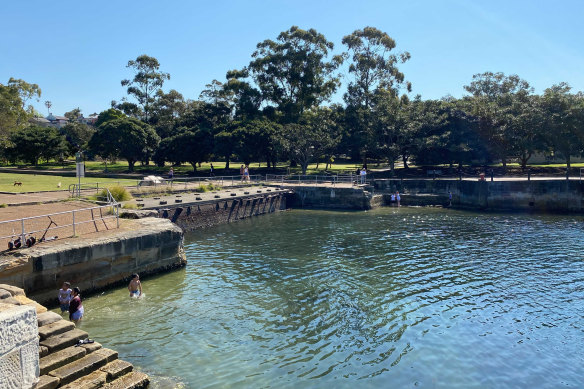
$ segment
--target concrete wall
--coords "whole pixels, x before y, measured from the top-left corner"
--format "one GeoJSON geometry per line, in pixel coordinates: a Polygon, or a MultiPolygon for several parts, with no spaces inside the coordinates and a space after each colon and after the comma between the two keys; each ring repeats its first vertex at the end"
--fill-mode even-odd
{"type": "Polygon", "coordinates": [[[167,219],[173,222],[185,231],[191,231],[195,230],[233,222],[250,217],[274,212],[286,209],[286,204],[287,198],[285,194],[271,194],[263,196],[257,196],[253,198],[233,199],[229,199],[217,200],[217,202],[198,205],[188,205],[159,210],[159,217],[167,219]]]}
{"type": "Polygon", "coordinates": [[[295,192],[288,205],[293,208],[318,208],[335,209],[362,210],[371,209],[373,196],[368,192],[360,188],[339,188],[308,186],[295,186],[290,188],[295,192]]]}
{"type": "Polygon", "coordinates": [[[128,221],[133,229],[116,231],[113,235],[95,237],[91,239],[81,238],[61,242],[57,241],[50,245],[38,245],[14,252],[11,256],[0,258],[0,282],[15,285],[24,289],[27,295],[45,305],[55,305],[57,291],[64,281],[69,281],[74,286],[80,287],[83,293],[95,291],[124,282],[132,272],[136,272],[146,275],[181,266],[186,263],[183,250],[183,233],[181,229],[167,220],[154,218],[128,221]]]}
{"type": "Polygon", "coordinates": [[[5,389],[31,388],[38,378],[39,374],[39,348],[37,316],[35,308],[31,306],[7,304],[0,303],[0,388],[5,389]]]}
{"type": "Polygon", "coordinates": [[[420,180],[386,180],[375,180],[373,184],[376,191],[389,193],[398,190],[402,196],[402,205],[414,205],[444,205],[448,203],[448,192],[451,191],[453,195],[453,207],[472,209],[500,211],[531,211],[561,213],[573,212],[578,213],[584,213],[584,184],[577,180],[569,180],[496,181],[420,180]]]}

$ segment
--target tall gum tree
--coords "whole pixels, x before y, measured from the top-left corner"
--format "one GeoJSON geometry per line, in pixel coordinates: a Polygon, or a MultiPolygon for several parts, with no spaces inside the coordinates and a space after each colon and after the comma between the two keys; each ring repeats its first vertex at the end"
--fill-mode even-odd
{"type": "Polygon", "coordinates": [[[334,74],[343,61],[343,57],[339,55],[332,56],[329,60],[330,52],[334,49],[334,44],[327,40],[325,36],[314,29],[305,30],[293,25],[289,30],[281,32],[275,41],[269,39],[259,43],[247,70],[261,92],[263,101],[273,103],[282,115],[282,122],[287,123],[296,122],[304,111],[318,106],[323,102],[328,101],[340,85],[339,74],[334,74]]]}
{"type": "Polygon", "coordinates": [[[403,63],[410,59],[410,54],[406,52],[397,53],[393,51],[396,46],[395,41],[386,33],[374,27],[366,27],[344,37],[342,42],[347,48],[350,59],[349,72],[353,77],[349,83],[344,98],[347,105],[348,120],[354,129],[354,145],[364,159],[375,147],[375,136],[373,132],[373,124],[375,120],[372,116],[375,95],[377,90],[382,89],[389,91],[397,98],[399,91],[405,86],[408,92],[411,91],[411,84],[405,81],[404,74],[399,70],[398,65],[403,63]]]}
{"type": "Polygon", "coordinates": [[[134,77],[131,79],[125,79],[121,81],[121,86],[127,86],[127,91],[128,95],[132,96],[136,99],[141,110],[139,114],[145,122],[149,122],[151,115],[152,105],[154,104],[158,92],[162,87],[165,81],[170,79],[170,74],[160,71],[160,64],[156,58],[144,54],[139,56],[134,60],[129,60],[126,67],[134,71],[134,77]]]}

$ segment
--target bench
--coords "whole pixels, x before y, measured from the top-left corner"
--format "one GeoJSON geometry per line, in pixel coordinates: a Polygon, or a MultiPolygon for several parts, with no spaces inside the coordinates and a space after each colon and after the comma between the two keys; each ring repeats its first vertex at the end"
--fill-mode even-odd
{"type": "Polygon", "coordinates": [[[433,176],[442,175],[442,170],[427,170],[427,175],[429,176],[433,176]]]}

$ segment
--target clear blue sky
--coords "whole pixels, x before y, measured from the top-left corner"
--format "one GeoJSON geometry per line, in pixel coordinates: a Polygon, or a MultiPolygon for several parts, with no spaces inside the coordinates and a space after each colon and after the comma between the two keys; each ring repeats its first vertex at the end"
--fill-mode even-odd
{"type": "Polygon", "coordinates": [[[463,85],[468,84],[473,74],[488,71],[517,74],[532,84],[538,93],[557,82],[567,82],[577,91],[584,91],[584,2],[575,0],[556,1],[402,0],[304,1],[251,0],[241,1],[51,1],[4,1],[0,5],[0,82],[6,83],[11,76],[39,84],[42,90],[41,100],[35,107],[46,115],[45,100],[53,101],[52,113],[60,114],[79,106],[86,115],[109,108],[111,100],[118,100],[126,94],[119,81],[132,75],[125,66],[129,60],[145,53],[158,59],[162,70],[171,74],[171,80],[165,84],[164,90],[176,89],[187,98],[196,99],[206,83],[214,79],[223,81],[226,71],[247,65],[257,43],[295,25],[305,29],[313,27],[335,43],[335,51],[342,51],[341,37],[365,26],[374,26],[388,33],[397,43],[397,51],[410,51],[412,58],[402,69],[413,84],[413,94],[421,94],[423,98],[439,98],[448,94],[458,97],[463,95],[463,85]]]}

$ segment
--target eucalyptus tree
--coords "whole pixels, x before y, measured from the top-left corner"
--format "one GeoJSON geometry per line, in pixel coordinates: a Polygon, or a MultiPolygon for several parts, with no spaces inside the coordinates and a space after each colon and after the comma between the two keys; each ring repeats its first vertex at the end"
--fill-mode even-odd
{"type": "Polygon", "coordinates": [[[502,73],[485,72],[473,75],[473,81],[468,85],[464,86],[465,90],[473,96],[473,112],[479,119],[479,131],[486,141],[490,152],[495,157],[501,159],[504,168],[506,168],[508,158],[514,156],[513,131],[517,128],[513,126],[514,108],[519,104],[527,104],[529,97],[533,91],[528,82],[515,75],[506,76],[502,73]]]}
{"type": "Polygon", "coordinates": [[[541,107],[544,116],[545,136],[547,144],[551,150],[562,155],[566,162],[568,170],[571,165],[571,157],[581,155],[584,151],[584,95],[580,92],[576,94],[570,93],[571,87],[565,83],[560,83],[545,90],[541,100],[541,107]]]}
{"type": "Polygon", "coordinates": [[[327,40],[325,36],[314,29],[304,30],[293,25],[289,30],[281,32],[275,40],[268,39],[258,43],[256,50],[252,55],[253,59],[244,71],[248,73],[260,90],[263,102],[273,104],[282,115],[282,123],[288,123],[296,122],[306,110],[312,109],[329,100],[340,84],[340,79],[336,71],[343,61],[343,57],[339,55],[330,56],[335,44],[327,40]]]}
{"type": "Polygon", "coordinates": [[[144,54],[128,62],[126,67],[130,69],[135,73],[133,79],[125,79],[121,81],[121,85],[127,88],[127,94],[135,98],[138,104],[129,102],[123,99],[122,103],[118,104],[114,101],[111,105],[115,108],[121,108],[126,112],[139,117],[145,122],[149,122],[152,114],[152,106],[156,100],[157,94],[162,88],[165,81],[170,79],[170,74],[160,71],[160,64],[156,58],[144,54]]]}
{"type": "Polygon", "coordinates": [[[366,27],[344,37],[342,41],[347,48],[350,59],[349,72],[352,76],[344,96],[347,107],[347,113],[350,124],[354,131],[353,135],[355,146],[364,157],[375,149],[373,127],[376,118],[372,117],[375,94],[380,90],[386,90],[396,97],[404,86],[409,93],[411,89],[411,83],[405,81],[404,75],[397,67],[411,58],[408,52],[394,52],[397,43],[386,33],[374,27],[366,27]]]}
{"type": "Polygon", "coordinates": [[[340,136],[331,132],[330,129],[333,125],[333,113],[331,109],[327,107],[320,107],[312,110],[305,111],[298,123],[291,123],[284,126],[282,141],[284,147],[292,158],[300,164],[302,170],[302,174],[306,174],[308,165],[328,153],[338,145],[340,141],[340,136]]]}

